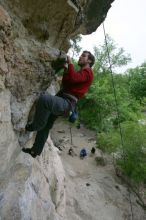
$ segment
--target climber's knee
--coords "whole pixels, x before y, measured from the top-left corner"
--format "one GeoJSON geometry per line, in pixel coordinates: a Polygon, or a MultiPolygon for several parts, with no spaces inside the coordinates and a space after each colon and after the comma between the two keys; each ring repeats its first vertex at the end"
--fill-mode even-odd
{"type": "Polygon", "coordinates": [[[39,100],[39,101],[44,102],[47,100],[49,95],[45,93],[44,93],[40,95],[39,100]]]}
{"type": "Polygon", "coordinates": [[[52,95],[46,94],[47,93],[40,95],[38,102],[41,104],[47,105],[46,106],[47,108],[48,104],[52,102],[52,95]]]}

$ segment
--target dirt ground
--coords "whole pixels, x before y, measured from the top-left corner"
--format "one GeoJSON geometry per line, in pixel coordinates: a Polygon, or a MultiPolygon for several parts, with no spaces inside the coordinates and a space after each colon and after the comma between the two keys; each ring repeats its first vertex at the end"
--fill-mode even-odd
{"type": "Polygon", "coordinates": [[[96,146],[96,134],[92,131],[85,128],[82,124],[80,129],[78,129],[62,119],[58,119],[55,124],[51,132],[51,137],[56,147],[58,147],[60,156],[63,164],[66,175],[66,212],[68,220],[134,220],[142,220],[146,219],[146,216],[142,208],[138,205],[136,196],[131,192],[130,195],[127,187],[116,175],[112,163],[112,159],[110,156],[103,154],[98,148],[93,156],[91,153],[91,148],[96,146]],[[82,148],[85,148],[87,151],[87,155],[84,159],[80,159],[79,155],[82,148]],[[73,149],[73,155],[68,154],[70,147],[73,149]],[[132,213],[131,211],[130,198],[132,203],[132,213]],[[98,162],[94,158],[98,158],[98,162]],[[71,133],[72,135],[72,141],[71,138],[71,133]]]}

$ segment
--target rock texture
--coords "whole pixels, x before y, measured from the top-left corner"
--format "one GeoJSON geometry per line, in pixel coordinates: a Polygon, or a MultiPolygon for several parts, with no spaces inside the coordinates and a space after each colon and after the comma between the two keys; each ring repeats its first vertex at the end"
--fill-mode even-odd
{"type": "Polygon", "coordinates": [[[33,160],[27,155],[20,154],[20,150],[15,150],[15,154],[11,161],[11,167],[5,171],[5,175],[1,176],[1,192],[0,197],[1,207],[0,205],[1,213],[1,219],[5,219],[9,220],[16,219],[23,219],[27,220],[30,219],[34,220],[39,219],[47,219],[51,220],[58,219],[56,220],[65,219],[65,214],[65,176],[61,161],[57,153],[57,149],[53,145],[52,141],[48,139],[48,143],[46,143],[45,149],[42,156],[39,159],[33,160]]]}
{"type": "Polygon", "coordinates": [[[62,49],[67,50],[69,45],[68,42],[72,36],[74,36],[78,33],[89,34],[97,29],[97,28],[105,18],[107,12],[110,7],[113,0],[60,0],[62,1],[54,0],[49,0],[51,1],[45,0],[41,1],[41,0],[34,1],[34,0],[7,0],[1,1],[6,8],[11,10],[11,16],[12,14],[20,20],[14,23],[16,30],[15,35],[19,38],[22,34],[26,34],[28,36],[33,35],[39,40],[48,42],[50,46],[56,47],[62,49]],[[18,32],[18,28],[22,30],[18,32]]]}
{"type": "Polygon", "coordinates": [[[104,19],[113,0],[51,0],[0,0],[0,190],[0,213],[1,219],[22,219],[27,220],[31,219],[68,220],[66,216],[65,177],[64,170],[57,150],[53,149],[53,143],[49,140],[42,155],[39,159],[34,160],[21,152],[21,146],[32,146],[35,134],[29,135],[22,131],[27,121],[28,116],[33,105],[39,94],[47,89],[51,93],[55,93],[58,85],[55,80],[55,69],[52,68],[52,64],[60,55],[60,50],[62,50],[62,58],[69,48],[69,40],[79,33],[88,34],[96,30],[104,19]]]}

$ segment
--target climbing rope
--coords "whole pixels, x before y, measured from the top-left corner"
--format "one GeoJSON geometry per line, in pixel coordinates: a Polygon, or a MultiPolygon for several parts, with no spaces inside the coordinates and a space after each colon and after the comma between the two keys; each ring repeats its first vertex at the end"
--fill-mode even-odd
{"type": "MultiPolygon", "coordinates": [[[[119,128],[121,143],[122,147],[123,155],[125,166],[126,167],[125,153],[124,148],[124,144],[122,130],[120,120],[120,116],[118,104],[117,98],[115,85],[114,78],[113,74],[111,61],[110,56],[108,45],[106,33],[104,23],[103,21],[103,29],[105,41],[106,48],[107,52],[107,56],[109,64],[109,69],[111,74],[112,84],[114,96],[115,102],[115,104],[117,115],[118,124],[119,128]]],[[[129,186],[128,185],[129,199],[131,211],[131,216],[132,220],[134,220],[134,216],[133,211],[132,203],[131,199],[129,186]]]]}
{"type": "Polygon", "coordinates": [[[120,116],[118,104],[116,92],[114,78],[112,68],[110,56],[108,46],[106,34],[105,29],[104,23],[103,22],[103,27],[105,42],[107,51],[107,55],[109,64],[109,69],[111,74],[112,84],[114,95],[115,102],[116,106],[115,104],[117,115],[118,124],[120,133],[121,142],[123,150],[123,154],[125,157],[124,148],[124,144],[122,130],[120,122],[120,116]]]}
{"type": "Polygon", "coordinates": [[[72,128],[70,124],[70,133],[71,141],[71,145],[73,145],[72,134],[72,128]]]}

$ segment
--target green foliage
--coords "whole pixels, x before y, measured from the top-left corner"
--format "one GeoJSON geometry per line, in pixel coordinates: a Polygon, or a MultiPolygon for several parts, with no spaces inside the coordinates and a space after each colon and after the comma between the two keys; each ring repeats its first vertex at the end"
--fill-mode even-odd
{"type": "MultiPolygon", "coordinates": [[[[98,48],[96,46],[94,49],[96,61],[93,69],[94,73],[94,81],[89,91],[84,100],[80,102],[79,108],[81,109],[81,116],[85,122],[89,127],[97,130],[98,131],[105,131],[109,130],[113,127],[117,126],[118,123],[117,118],[117,111],[114,94],[113,82],[109,68],[109,62],[107,54],[107,49],[104,41],[104,44],[98,48]]],[[[127,120],[137,120],[137,114],[136,110],[138,110],[138,106],[136,102],[130,101],[130,105],[129,102],[130,98],[129,93],[129,78],[125,75],[120,75],[113,74],[114,82],[114,86],[116,86],[116,95],[117,97],[120,115],[120,122],[127,120]],[[134,108],[136,109],[134,112],[134,108]]],[[[118,48],[112,39],[107,35],[108,48],[110,55],[110,59],[112,68],[119,67],[127,64],[131,59],[129,55],[125,55],[123,48],[118,48]]]]}
{"type": "Polygon", "coordinates": [[[131,58],[129,54],[125,54],[125,52],[123,48],[118,48],[113,39],[108,35],[106,35],[107,43],[107,46],[105,40],[104,42],[105,43],[97,48],[95,45],[94,49],[94,53],[96,61],[94,67],[94,71],[100,73],[108,73],[109,71],[109,63],[108,54],[109,51],[110,57],[110,61],[113,71],[116,67],[120,67],[126,65],[127,65],[127,63],[131,61],[131,58]],[[108,51],[107,53],[107,47],[108,45],[108,51]]]}
{"type": "Polygon", "coordinates": [[[120,152],[120,156],[117,154],[118,155],[116,161],[117,164],[124,174],[132,179],[136,182],[139,183],[143,181],[146,181],[146,126],[138,124],[134,122],[130,122],[126,122],[121,124],[122,132],[123,147],[122,145],[120,133],[118,130],[112,130],[108,133],[104,133],[98,134],[98,147],[105,151],[111,152],[115,152],[119,151],[120,152]]]}
{"type": "Polygon", "coordinates": [[[130,91],[133,97],[140,101],[140,104],[144,98],[145,96],[146,98],[146,63],[143,63],[141,66],[131,69],[128,70],[130,85],[130,91]]]}
{"type": "Polygon", "coordinates": [[[84,121],[88,126],[89,127],[98,131],[107,131],[114,127],[117,127],[118,123],[117,116],[117,107],[118,107],[119,115],[119,122],[123,122],[127,120],[130,121],[137,121],[140,116],[140,110],[139,112],[140,107],[139,103],[130,97],[128,83],[128,79],[126,75],[118,75],[114,74],[114,79],[116,92],[117,104],[119,105],[117,106],[116,106],[114,94],[112,81],[111,80],[111,75],[107,74],[100,74],[96,75],[93,83],[88,93],[85,98],[81,101],[80,102],[79,106],[81,114],[81,116],[84,121]]]}
{"type": "Polygon", "coordinates": [[[110,130],[110,132],[104,132],[98,133],[97,137],[98,145],[98,149],[99,147],[102,151],[110,153],[115,152],[118,147],[120,147],[120,136],[118,132],[116,131],[118,130],[110,130]]]}
{"type": "Polygon", "coordinates": [[[112,102],[113,104],[114,98],[112,94],[111,96],[112,92],[111,87],[109,83],[108,75],[107,77],[100,77],[98,80],[94,80],[94,81],[90,89],[90,90],[86,96],[86,98],[81,101],[80,104],[81,111],[81,115],[87,125],[91,128],[95,129],[99,131],[103,129],[104,125],[104,121],[106,121],[109,114],[111,114],[113,107],[112,102]],[[92,105],[92,109],[91,107],[92,105]]]}

